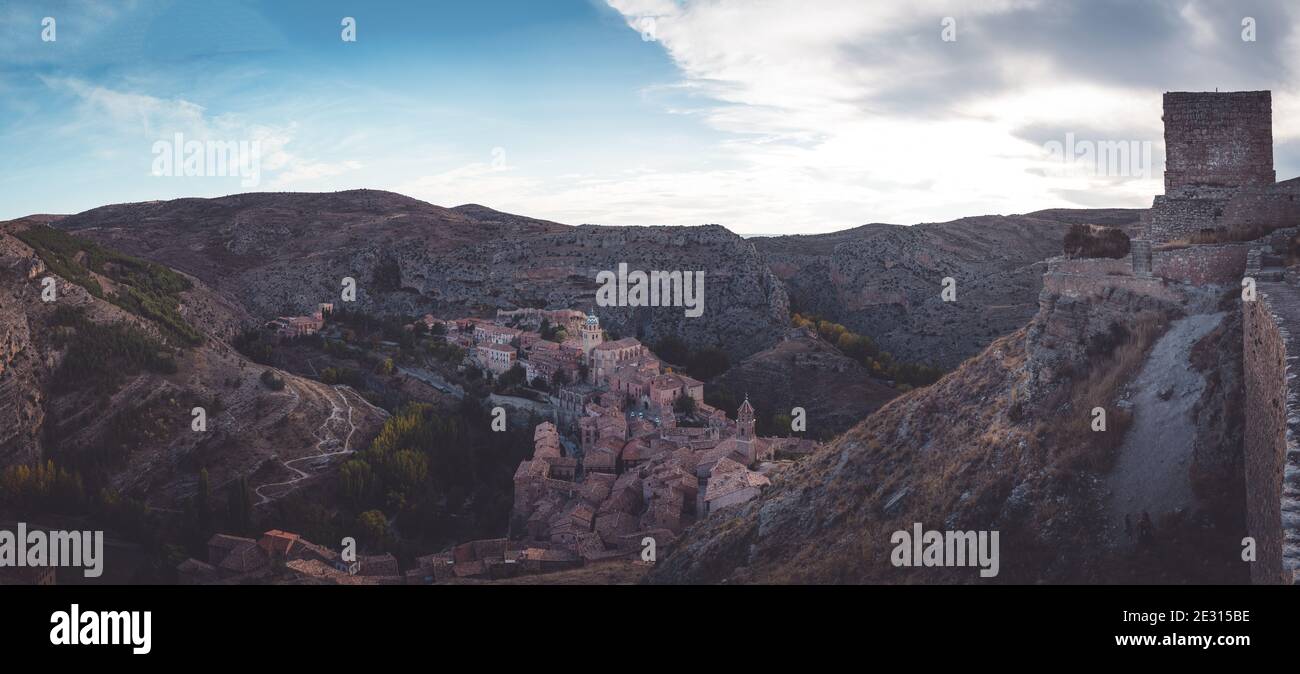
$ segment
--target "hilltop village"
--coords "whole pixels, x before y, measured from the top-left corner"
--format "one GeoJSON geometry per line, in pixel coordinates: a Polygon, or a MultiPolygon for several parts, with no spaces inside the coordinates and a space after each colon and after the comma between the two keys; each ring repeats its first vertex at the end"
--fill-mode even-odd
{"type": "MultiPolygon", "coordinates": [[[[209,561],[189,559],[177,569],[186,582],[240,582],[265,578],[273,571],[313,582],[367,583],[432,582],[453,578],[493,578],[566,569],[602,561],[639,558],[652,545],[654,555],[664,554],[688,525],[722,508],[752,500],[771,484],[771,475],[818,448],[818,443],[798,437],[757,437],[754,408],[747,398],[739,405],[735,419],[704,401],[704,383],[669,367],[636,338],[608,339],[596,315],[575,310],[499,310],[495,318],[440,319],[425,314],[418,328],[462,350],[461,369],[477,369],[483,377],[499,379],[512,373],[549,401],[528,409],[550,417],[533,427],[534,454],[516,467],[509,538],[469,541],[444,552],[417,558],[417,567],[399,575],[392,556],[367,557],[355,565],[342,564],[330,550],[283,532],[269,531],[261,541],[218,534],[209,543],[209,561]]],[[[280,340],[313,335],[323,329],[334,306],[322,303],[311,316],[281,316],[263,327],[280,340]]]]}
{"type": "Polygon", "coordinates": [[[741,403],[735,420],[704,402],[704,383],[668,368],[634,337],[606,341],[597,316],[576,311],[503,311],[496,321],[469,319],[441,322],[448,340],[467,348],[467,358],[485,370],[499,374],[521,366],[529,382],[539,380],[555,387],[553,419],[535,426],[533,458],[521,462],[516,472],[511,530],[519,539],[548,545],[552,555],[588,562],[639,554],[647,535],[663,550],[693,521],[723,507],[752,499],[770,484],[769,476],[795,457],[813,452],[817,444],[800,438],[756,437],[754,410],[748,399],[741,403]],[[567,335],[560,343],[542,339],[540,332],[501,325],[508,318],[527,326],[561,325],[567,335]]]}

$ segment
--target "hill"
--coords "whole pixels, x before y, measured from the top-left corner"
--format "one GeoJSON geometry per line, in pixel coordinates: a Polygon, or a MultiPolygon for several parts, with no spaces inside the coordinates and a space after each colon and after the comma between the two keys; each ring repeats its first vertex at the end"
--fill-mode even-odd
{"type": "Polygon", "coordinates": [[[338,300],[344,276],[356,279],[358,308],[374,313],[458,315],[492,315],[496,310],[524,307],[574,308],[595,306],[596,274],[626,263],[631,270],[705,271],[704,315],[689,319],[681,308],[602,307],[602,324],[621,336],[637,336],[650,344],[665,335],[678,335],[697,347],[721,346],[736,360],[775,344],[789,315],[784,290],[750,243],[721,227],[574,227],[499,212],[477,205],[443,208],[390,192],[358,190],[329,194],[255,193],[212,199],[185,199],[106,206],[58,220],[57,227],[108,246],[185,272],[211,286],[260,321],[282,314],[302,314],[320,302],[338,300]]]}
{"type": "Polygon", "coordinates": [[[1071,224],[1084,223],[1131,229],[1138,225],[1139,209],[1052,209],[1023,215],[970,217],[948,222],[908,226],[873,224],[827,234],[751,238],[768,264],[785,285],[793,310],[837,322],[868,336],[899,359],[949,368],[978,353],[994,339],[1024,326],[1035,314],[1045,259],[1061,254],[1064,235],[1071,224]],[[939,296],[945,276],[956,280],[957,302],[944,303],[939,296]]]}
{"type": "MultiPolygon", "coordinates": [[[[376,430],[384,415],[350,391],[280,372],[281,389],[272,389],[263,382],[264,368],[244,358],[225,342],[248,318],[236,307],[195,278],[25,219],[0,224],[0,375],[0,469],[46,461],[77,476],[87,499],[103,490],[162,509],[177,509],[196,491],[200,469],[206,469],[214,489],[256,472],[269,482],[287,480],[296,474],[282,462],[317,454],[324,445],[353,448],[376,430]],[[197,432],[191,427],[194,407],[203,407],[207,429],[197,432]],[[46,278],[54,279],[55,301],[42,301],[46,278]]],[[[74,499],[66,499],[59,507],[74,507],[74,499]]]]}

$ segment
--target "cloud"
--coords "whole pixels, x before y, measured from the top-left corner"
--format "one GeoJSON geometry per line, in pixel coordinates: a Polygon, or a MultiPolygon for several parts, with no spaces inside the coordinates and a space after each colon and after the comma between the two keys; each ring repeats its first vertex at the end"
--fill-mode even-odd
{"type": "MultiPolygon", "coordinates": [[[[78,107],[72,119],[60,124],[60,132],[71,137],[100,139],[101,147],[89,148],[90,153],[101,158],[117,156],[133,157],[141,166],[148,166],[154,157],[153,146],[154,141],[170,141],[179,133],[185,140],[256,143],[259,148],[260,175],[270,179],[269,186],[276,189],[305,188],[322,179],[336,176],[362,168],[364,163],[356,160],[323,161],[301,155],[290,149],[299,131],[297,123],[277,125],[254,122],[244,115],[232,113],[213,115],[202,105],[182,98],[168,99],[91,84],[79,79],[42,77],[43,83],[51,90],[72,95],[78,107]]],[[[217,181],[232,181],[236,178],[217,177],[217,181]]]]}
{"type": "MultiPolygon", "coordinates": [[[[739,162],[740,168],[638,178],[636,185],[655,184],[662,192],[641,205],[650,212],[696,214],[696,219],[721,220],[740,231],[831,230],[871,221],[910,222],[985,213],[1022,212],[1050,206],[1147,206],[1160,188],[1161,163],[1147,176],[1059,169],[1044,144],[1065,139],[1150,146],[1154,162],[1163,157],[1160,97],[1163,90],[1273,89],[1279,141],[1295,137],[1300,128],[1282,118],[1297,107],[1295,11],[1281,1],[1251,7],[1261,37],[1254,44],[1240,40],[1243,10],[1219,3],[1173,0],[1137,4],[1112,0],[863,3],[855,0],[822,0],[813,8],[797,0],[676,2],[668,0],[607,0],[629,27],[662,48],[682,73],[681,90],[694,92],[697,114],[727,139],[701,152],[739,162]],[[940,29],[945,16],[956,19],[956,42],[943,42],[940,29]],[[729,199],[706,198],[716,188],[729,199]]],[[[616,182],[605,190],[636,189],[616,182]]]]}

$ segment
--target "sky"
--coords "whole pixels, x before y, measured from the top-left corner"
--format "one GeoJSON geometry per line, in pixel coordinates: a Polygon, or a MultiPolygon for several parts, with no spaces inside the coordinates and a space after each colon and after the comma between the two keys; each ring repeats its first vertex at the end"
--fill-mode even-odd
{"type": "Polygon", "coordinates": [[[978,2],[835,0],[484,0],[473,2],[191,1],[39,2],[0,0],[0,220],[36,213],[73,213],[112,203],[264,191],[392,190],[445,207],[469,203],[569,224],[684,225],[719,223],[743,235],[816,233],[878,222],[906,224],[1061,207],[1147,207],[1163,187],[1162,91],[1273,90],[1275,165],[1279,180],[1300,175],[1300,4],[1293,1],[982,0],[978,2]],[[243,143],[248,174],[234,177],[161,159],[214,144],[243,143]]]}

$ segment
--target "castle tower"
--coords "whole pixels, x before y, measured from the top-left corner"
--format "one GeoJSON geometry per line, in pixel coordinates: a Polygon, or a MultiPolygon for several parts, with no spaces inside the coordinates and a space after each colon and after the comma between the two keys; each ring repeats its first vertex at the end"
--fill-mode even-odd
{"type": "Polygon", "coordinates": [[[598,318],[592,313],[589,312],[580,330],[584,361],[590,362],[590,355],[592,350],[603,342],[603,333],[600,327],[598,318]]]}
{"type": "Polygon", "coordinates": [[[1168,92],[1164,94],[1162,119],[1167,156],[1164,177],[1166,195],[1187,187],[1219,187],[1268,186],[1275,182],[1270,91],[1215,92],[1168,92]]]}
{"type": "MultiPolygon", "coordinates": [[[[1243,91],[1239,92],[1169,92],[1164,94],[1162,117],[1166,150],[1164,173],[1165,194],[1154,197],[1152,208],[1144,214],[1141,239],[1155,245],[1171,241],[1185,241],[1200,233],[1254,223],[1270,225],[1278,218],[1254,199],[1233,199],[1239,192],[1255,194],[1274,185],[1276,173],[1273,166],[1271,96],[1270,91],[1243,91]]],[[[1141,272],[1142,259],[1135,258],[1135,271],[1141,272]]],[[[1145,249],[1137,251],[1140,257],[1145,255],[1145,249]]]]}

